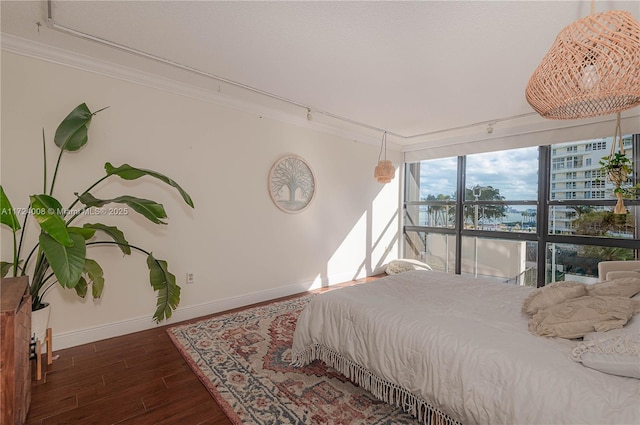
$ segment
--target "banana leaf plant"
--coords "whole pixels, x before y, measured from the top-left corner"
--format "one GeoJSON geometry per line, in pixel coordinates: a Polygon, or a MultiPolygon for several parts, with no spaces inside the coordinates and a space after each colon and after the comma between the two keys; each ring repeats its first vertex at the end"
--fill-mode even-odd
{"type": "Polygon", "coordinates": [[[107,162],[105,166],[105,175],[82,192],[75,192],[75,201],[66,209],[53,195],[61,158],[64,153],[78,151],[87,144],[89,126],[93,117],[103,109],[92,113],[84,103],[75,108],[60,124],[55,132],[54,143],[60,150],[51,182],[47,183],[46,143],[43,129],[43,193],[30,195],[29,208],[14,209],[4,189],[0,184],[0,224],[11,231],[13,238],[13,256],[10,261],[1,261],[0,266],[1,277],[11,274],[15,276],[31,274],[30,288],[32,299],[32,309],[37,310],[45,305],[43,298],[49,290],[57,284],[76,291],[78,296],[85,298],[90,288],[93,299],[100,299],[105,283],[102,268],[96,260],[87,257],[87,248],[98,245],[113,245],[129,256],[134,250],[147,256],[146,262],[149,269],[150,284],[157,293],[157,302],[153,318],[157,323],[170,317],[180,302],[180,289],[173,274],[169,272],[167,262],[154,257],[152,253],[129,242],[122,231],[116,227],[100,223],[87,223],[75,225],[76,220],[82,217],[98,217],[107,213],[104,206],[117,203],[117,215],[127,215],[129,211],[137,212],[155,224],[165,225],[167,216],[163,205],[152,200],[125,195],[109,199],[98,199],[90,191],[114,177],[132,181],[146,176],[157,179],[176,189],[186,204],[194,208],[192,198],[172,179],[155,171],[138,168],[125,164],[116,167],[107,162]],[[40,232],[37,240],[27,247],[25,228],[30,215],[38,223],[40,232]],[[19,218],[24,215],[21,226],[19,218]]]}

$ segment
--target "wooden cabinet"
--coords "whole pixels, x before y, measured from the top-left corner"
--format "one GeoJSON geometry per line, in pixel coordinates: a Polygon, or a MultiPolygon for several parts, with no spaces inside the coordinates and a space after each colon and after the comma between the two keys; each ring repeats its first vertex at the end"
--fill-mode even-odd
{"type": "Polygon", "coordinates": [[[31,319],[31,304],[28,281],[27,277],[6,278],[0,281],[0,302],[1,306],[0,325],[0,333],[1,337],[0,346],[0,425],[13,425],[25,423],[30,403],[31,391],[31,379],[29,353],[30,349],[31,319]]]}

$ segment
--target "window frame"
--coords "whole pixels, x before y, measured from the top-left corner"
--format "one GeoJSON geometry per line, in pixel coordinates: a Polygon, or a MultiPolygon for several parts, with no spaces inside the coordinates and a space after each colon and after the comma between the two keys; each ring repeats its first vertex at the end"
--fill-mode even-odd
{"type": "MultiPolygon", "coordinates": [[[[424,205],[455,205],[455,216],[453,228],[408,225],[403,219],[402,234],[404,240],[407,236],[407,232],[422,232],[455,235],[456,243],[454,273],[461,274],[462,237],[476,237],[537,242],[537,287],[546,285],[546,247],[550,244],[563,244],[586,245],[601,247],[616,247],[634,249],[636,258],[640,258],[640,199],[629,199],[624,201],[627,206],[635,206],[636,222],[634,238],[627,239],[564,234],[552,234],[549,230],[549,220],[553,206],[565,207],[574,205],[615,207],[616,199],[605,199],[593,197],[597,193],[603,192],[605,188],[593,187],[584,192],[590,192],[591,199],[560,199],[551,195],[551,182],[556,180],[552,170],[566,170],[563,162],[563,168],[551,168],[560,162],[552,159],[552,150],[558,150],[557,145],[544,145],[538,147],[538,199],[534,201],[480,201],[464,199],[466,174],[466,155],[457,156],[457,179],[455,199],[444,201],[407,201],[407,185],[408,168],[421,162],[405,163],[403,202],[403,217],[407,216],[407,206],[424,205]],[[490,231],[464,228],[464,206],[484,205],[532,205],[537,211],[536,232],[507,232],[496,230],[490,231]]],[[[640,182],[640,134],[632,134],[631,141],[633,146],[634,184],[640,182]]],[[[585,151],[605,149],[607,143],[599,141],[585,144],[585,151]]],[[[590,178],[598,178],[598,172],[592,173],[590,178]]],[[[581,151],[577,149],[570,152],[572,154],[581,151]]],[[[405,244],[401,244],[403,250],[405,244]]]]}

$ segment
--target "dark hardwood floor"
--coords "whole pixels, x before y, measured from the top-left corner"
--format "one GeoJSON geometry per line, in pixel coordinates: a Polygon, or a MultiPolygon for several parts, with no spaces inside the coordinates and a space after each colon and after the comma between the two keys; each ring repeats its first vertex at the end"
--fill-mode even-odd
{"type": "MultiPolygon", "coordinates": [[[[26,425],[54,424],[103,425],[119,424],[126,425],[179,425],[222,425],[231,423],[203,385],[190,369],[169,338],[165,326],[66,349],[55,351],[53,364],[47,367],[44,361],[43,377],[39,382],[32,378],[32,399],[26,425]]],[[[333,288],[371,281],[377,277],[358,280],[331,287],[333,288]]]]}
{"type": "Polygon", "coordinates": [[[32,381],[32,400],[26,424],[80,424],[84,425],[115,424],[209,424],[223,425],[231,423],[198,379],[191,371],[167,335],[165,326],[54,352],[55,359],[40,381],[32,381]]]}

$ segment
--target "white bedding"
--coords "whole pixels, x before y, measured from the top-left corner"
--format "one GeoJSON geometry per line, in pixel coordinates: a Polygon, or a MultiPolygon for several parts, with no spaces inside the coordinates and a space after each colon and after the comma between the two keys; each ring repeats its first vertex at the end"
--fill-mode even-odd
{"type": "Polygon", "coordinates": [[[568,358],[577,341],[544,338],[532,335],[527,329],[528,318],[521,313],[522,302],[532,289],[431,271],[412,271],[357,285],[324,293],[315,297],[300,315],[294,335],[292,354],[292,364],[303,365],[319,358],[342,372],[355,378],[362,385],[386,401],[399,402],[411,408],[424,403],[433,411],[442,412],[463,424],[640,424],[640,380],[610,375],[590,369],[568,358]]]}

